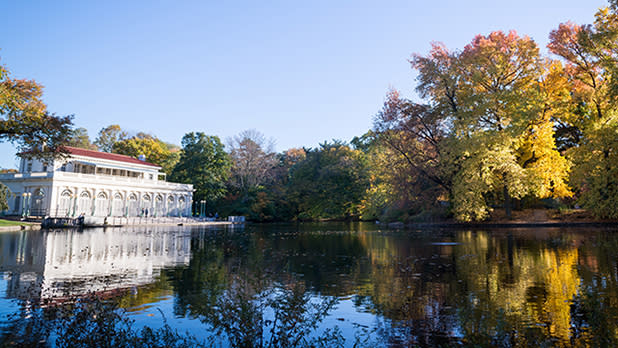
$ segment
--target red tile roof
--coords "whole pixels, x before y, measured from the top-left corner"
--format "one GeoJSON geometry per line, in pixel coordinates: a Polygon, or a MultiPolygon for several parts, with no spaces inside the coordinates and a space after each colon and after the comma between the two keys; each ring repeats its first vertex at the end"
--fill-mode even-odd
{"type": "Polygon", "coordinates": [[[73,147],[67,146],[65,148],[69,153],[73,155],[89,157],[103,159],[135,164],[145,165],[154,167],[161,168],[160,166],[134,158],[129,156],[111,153],[102,152],[73,147]]]}

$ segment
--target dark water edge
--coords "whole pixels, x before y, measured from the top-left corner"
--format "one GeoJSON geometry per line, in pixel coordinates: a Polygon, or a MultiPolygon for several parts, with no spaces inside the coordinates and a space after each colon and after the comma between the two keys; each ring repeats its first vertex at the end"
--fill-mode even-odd
{"type": "Polygon", "coordinates": [[[83,337],[125,337],[133,347],[145,342],[152,346],[167,339],[164,346],[195,346],[199,341],[208,346],[457,346],[616,346],[617,293],[617,228],[609,227],[482,229],[467,230],[447,228],[387,230],[370,223],[251,224],[245,228],[144,228],[73,231],[26,231],[0,234],[0,317],[5,345],[18,342],[19,336],[36,337],[36,332],[47,337],[41,346],[70,342],[75,347],[83,337]],[[65,332],[51,327],[73,327],[78,317],[80,331],[65,332]]]}

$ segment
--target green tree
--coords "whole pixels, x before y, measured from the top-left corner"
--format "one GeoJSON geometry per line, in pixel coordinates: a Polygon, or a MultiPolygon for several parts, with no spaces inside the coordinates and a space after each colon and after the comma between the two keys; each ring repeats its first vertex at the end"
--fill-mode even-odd
{"type": "Polygon", "coordinates": [[[91,150],[98,150],[97,146],[91,142],[88,133],[87,128],[80,127],[73,130],[71,135],[68,141],[67,145],[80,148],[91,150]]]}
{"type": "Polygon", "coordinates": [[[177,150],[173,151],[169,148],[175,149],[173,147],[154,136],[143,133],[139,133],[135,136],[130,138],[115,142],[112,147],[112,152],[129,156],[136,157],[143,155],[146,157],[146,161],[161,166],[163,172],[170,175],[179,158],[179,153],[177,150]]]}
{"type": "Polygon", "coordinates": [[[123,131],[119,125],[115,124],[101,129],[98,134],[98,136],[93,143],[98,147],[99,151],[108,152],[112,152],[114,144],[121,141],[126,140],[128,136],[127,132],[123,131]]]}
{"type": "Polygon", "coordinates": [[[366,162],[362,152],[351,148],[338,140],[332,143],[322,143],[319,148],[306,151],[306,158],[295,165],[290,172],[289,192],[290,198],[296,205],[299,219],[331,219],[352,218],[360,216],[361,203],[368,186],[366,162]]]}
{"type": "Polygon", "coordinates": [[[190,184],[194,184],[194,201],[197,202],[204,200],[211,203],[222,197],[226,191],[226,183],[229,177],[230,172],[231,162],[228,154],[224,151],[224,147],[220,140],[217,136],[208,136],[201,132],[185,134],[182,140],[182,148],[179,161],[174,168],[170,177],[172,181],[190,184]]]}
{"type": "MultiPolygon", "coordinates": [[[[237,188],[234,184],[230,183],[228,192],[224,198],[217,203],[219,210],[229,215],[243,215],[252,221],[288,221],[294,218],[296,211],[289,194],[289,178],[291,168],[297,163],[305,159],[306,154],[304,149],[300,149],[292,148],[282,153],[276,154],[272,154],[272,160],[269,155],[268,169],[263,178],[259,180],[260,184],[251,187],[244,193],[237,188]]],[[[230,180],[234,182],[234,177],[230,180]]]]}
{"type": "Polygon", "coordinates": [[[62,117],[49,113],[41,99],[42,95],[42,86],[31,80],[12,79],[6,67],[0,64],[0,141],[7,141],[13,143],[24,156],[30,158],[51,158],[63,153],[62,147],[70,136],[72,127],[72,116],[66,116],[62,117]]]}

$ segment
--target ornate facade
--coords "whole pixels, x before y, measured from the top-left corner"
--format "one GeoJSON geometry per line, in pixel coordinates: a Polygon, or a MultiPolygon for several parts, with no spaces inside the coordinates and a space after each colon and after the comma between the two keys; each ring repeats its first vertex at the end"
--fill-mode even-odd
{"type": "Polygon", "coordinates": [[[70,154],[68,158],[45,162],[37,160],[22,159],[18,173],[0,174],[0,182],[4,183],[14,195],[9,201],[8,215],[66,217],[88,216],[99,217],[139,217],[191,216],[193,186],[189,184],[179,184],[165,181],[165,174],[160,171],[161,167],[132,157],[71,147],[66,147],[70,154]]]}

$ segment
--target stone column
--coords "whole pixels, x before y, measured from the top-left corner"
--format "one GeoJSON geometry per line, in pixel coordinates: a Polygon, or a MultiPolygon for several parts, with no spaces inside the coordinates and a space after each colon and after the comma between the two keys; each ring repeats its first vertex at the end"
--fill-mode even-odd
{"type": "Polygon", "coordinates": [[[142,217],[143,216],[142,209],[142,202],[143,194],[141,191],[137,193],[137,212],[138,216],[142,217]]]}
{"type": "Polygon", "coordinates": [[[129,194],[128,191],[125,190],[124,193],[124,200],[123,213],[128,219],[129,214],[128,213],[128,198],[129,194]]]}
{"type": "Polygon", "coordinates": [[[174,195],[176,211],[176,216],[179,217],[181,216],[180,202],[179,198],[180,198],[178,195],[174,195]]]}
{"type": "Polygon", "coordinates": [[[150,216],[155,217],[156,215],[156,193],[153,191],[150,192],[151,197],[151,201],[149,211],[150,209],[149,214],[150,216]]]}
{"type": "Polygon", "coordinates": [[[54,215],[56,215],[53,217],[58,217],[59,204],[61,200],[61,196],[62,192],[66,189],[68,189],[68,187],[62,188],[59,186],[57,191],[56,194],[56,204],[55,208],[56,210],[54,215]]]}
{"type": "Polygon", "coordinates": [[[165,193],[161,196],[163,196],[163,214],[164,216],[168,216],[168,193],[165,193]]]}
{"type": "Polygon", "coordinates": [[[93,216],[95,215],[96,205],[96,197],[97,191],[94,187],[92,190],[92,203],[91,212],[91,216],[93,216]]]}
{"type": "Polygon", "coordinates": [[[74,218],[77,214],[77,210],[79,195],[79,191],[78,187],[74,187],[73,194],[73,210],[72,215],[74,218]]]}
{"type": "Polygon", "coordinates": [[[45,196],[43,199],[43,209],[44,213],[43,216],[51,216],[52,214],[53,194],[53,185],[50,184],[50,185],[45,188],[46,191],[45,196]]]}

